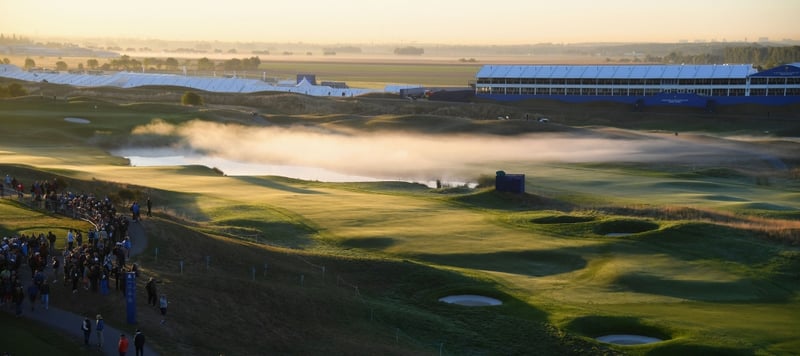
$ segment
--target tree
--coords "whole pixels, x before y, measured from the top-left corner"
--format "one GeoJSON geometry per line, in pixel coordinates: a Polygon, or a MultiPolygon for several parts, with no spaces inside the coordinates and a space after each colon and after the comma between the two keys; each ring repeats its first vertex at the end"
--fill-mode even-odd
{"type": "Polygon", "coordinates": [[[93,70],[97,68],[99,65],[99,63],[97,59],[90,59],[88,60],[87,61],[87,66],[88,68],[93,70]]]}
{"type": "Polygon", "coordinates": [[[24,64],[24,68],[27,70],[34,68],[36,65],[35,61],[31,58],[26,58],[24,64]]]}
{"type": "Polygon", "coordinates": [[[24,96],[28,94],[27,90],[20,84],[18,83],[13,83],[9,84],[7,91],[8,89],[9,96],[13,97],[24,96]]]}
{"type": "Polygon", "coordinates": [[[66,62],[62,61],[58,61],[55,65],[56,65],[56,70],[61,71],[66,71],[68,68],[68,66],[66,62]]]}
{"type": "Polygon", "coordinates": [[[242,65],[241,64],[241,60],[237,59],[238,58],[234,58],[229,60],[224,63],[224,69],[227,70],[240,70],[242,65]]]}
{"type": "Polygon", "coordinates": [[[213,61],[205,57],[202,58],[197,61],[197,69],[202,71],[203,70],[213,70],[215,66],[213,61]]]}
{"type": "Polygon", "coordinates": [[[203,99],[197,94],[193,92],[188,92],[188,91],[183,94],[183,95],[181,99],[181,104],[184,105],[199,106],[203,105],[203,99]]]}
{"type": "Polygon", "coordinates": [[[165,64],[167,68],[168,69],[172,70],[176,70],[179,65],[179,63],[175,58],[171,57],[170,57],[165,60],[165,64]]]}
{"type": "Polygon", "coordinates": [[[416,47],[410,46],[406,46],[408,47],[396,48],[395,47],[394,54],[399,55],[420,55],[424,54],[424,50],[425,49],[416,47]]]}

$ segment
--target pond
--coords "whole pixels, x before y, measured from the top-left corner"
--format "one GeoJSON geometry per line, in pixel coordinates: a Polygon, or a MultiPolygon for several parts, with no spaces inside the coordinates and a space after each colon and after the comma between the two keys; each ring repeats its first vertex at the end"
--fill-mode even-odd
{"type": "MultiPolygon", "coordinates": [[[[342,172],[336,172],[325,168],[291,165],[245,162],[219,157],[208,156],[191,152],[183,152],[169,148],[152,149],[127,148],[111,151],[112,155],[128,159],[131,166],[143,167],[200,165],[218,169],[228,176],[264,176],[271,175],[311,181],[330,182],[367,182],[390,181],[402,181],[423,184],[433,189],[437,186],[436,180],[411,179],[402,177],[373,177],[342,172]]],[[[461,182],[446,182],[442,184],[453,186],[466,185],[473,188],[476,184],[461,182]]]]}

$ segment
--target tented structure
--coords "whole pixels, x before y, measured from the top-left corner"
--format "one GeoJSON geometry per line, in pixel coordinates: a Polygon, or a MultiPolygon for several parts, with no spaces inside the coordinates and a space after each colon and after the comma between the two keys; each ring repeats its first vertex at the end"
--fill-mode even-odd
{"type": "Polygon", "coordinates": [[[249,93],[267,91],[275,91],[296,93],[314,96],[326,96],[349,97],[375,92],[371,89],[347,88],[333,88],[328,86],[314,85],[305,80],[292,86],[274,85],[260,80],[252,79],[208,77],[198,77],[169,74],[122,72],[118,72],[111,74],[82,74],[64,73],[53,71],[25,71],[14,65],[0,65],[0,76],[4,77],[33,82],[45,82],[83,87],[98,87],[105,86],[127,88],[146,86],[177,86],[212,92],[237,93],[249,93]]]}

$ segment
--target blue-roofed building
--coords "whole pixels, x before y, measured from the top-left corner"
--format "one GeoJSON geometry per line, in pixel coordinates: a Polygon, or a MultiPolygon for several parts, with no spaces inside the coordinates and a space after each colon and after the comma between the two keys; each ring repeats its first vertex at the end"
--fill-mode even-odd
{"type": "Polygon", "coordinates": [[[553,99],[568,102],[589,102],[606,101],[626,103],[638,106],[651,105],[675,105],[713,108],[718,105],[749,103],[776,105],[800,103],[800,63],[791,63],[760,72],[748,64],[698,65],[484,65],[476,75],[476,97],[503,101],[516,101],[530,99],[553,99]]]}

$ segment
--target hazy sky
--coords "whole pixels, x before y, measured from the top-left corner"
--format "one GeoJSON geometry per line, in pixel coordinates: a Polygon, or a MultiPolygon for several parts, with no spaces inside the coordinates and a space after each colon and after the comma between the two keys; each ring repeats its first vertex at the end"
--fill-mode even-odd
{"type": "Polygon", "coordinates": [[[119,37],[235,41],[331,43],[376,43],[383,42],[473,44],[510,44],[643,41],[676,42],[680,40],[755,41],[762,37],[778,40],[788,38],[800,40],[800,0],[519,0],[278,0],[146,0],[124,1],[98,0],[0,0],[0,33],[39,36],[119,37]]]}

